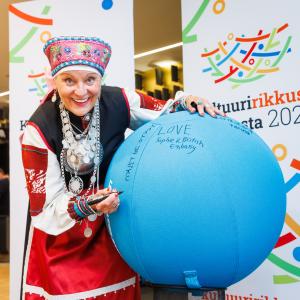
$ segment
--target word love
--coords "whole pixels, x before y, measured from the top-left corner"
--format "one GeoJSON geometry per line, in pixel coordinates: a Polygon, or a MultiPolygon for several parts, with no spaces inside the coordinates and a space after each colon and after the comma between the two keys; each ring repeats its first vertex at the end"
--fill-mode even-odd
{"type": "Polygon", "coordinates": [[[157,135],[171,134],[184,135],[188,135],[190,134],[191,126],[190,124],[186,124],[182,125],[176,124],[178,125],[174,125],[167,128],[161,127],[158,131],[157,135]]]}

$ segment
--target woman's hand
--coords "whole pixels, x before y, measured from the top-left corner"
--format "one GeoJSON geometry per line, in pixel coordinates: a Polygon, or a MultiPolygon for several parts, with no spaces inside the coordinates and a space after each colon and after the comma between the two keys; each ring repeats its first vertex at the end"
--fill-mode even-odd
{"type": "Polygon", "coordinates": [[[92,205],[93,210],[100,213],[110,214],[114,212],[118,209],[120,202],[118,195],[118,193],[116,190],[112,190],[108,188],[107,189],[103,189],[98,191],[95,195],[96,196],[104,196],[110,193],[111,193],[107,198],[99,203],[92,205]]]}
{"type": "Polygon", "coordinates": [[[225,116],[225,113],[224,113],[215,107],[207,100],[206,99],[195,96],[190,95],[185,98],[185,105],[187,109],[188,110],[192,113],[194,113],[197,111],[202,116],[206,115],[205,114],[205,111],[213,117],[217,117],[215,116],[218,115],[225,116]]]}

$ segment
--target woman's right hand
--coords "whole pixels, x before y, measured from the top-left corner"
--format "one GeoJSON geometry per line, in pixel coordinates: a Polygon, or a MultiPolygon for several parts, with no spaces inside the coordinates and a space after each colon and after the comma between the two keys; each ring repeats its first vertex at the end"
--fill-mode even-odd
{"type": "Polygon", "coordinates": [[[112,190],[108,188],[107,189],[103,189],[98,191],[94,196],[104,196],[110,193],[111,193],[107,198],[99,203],[92,205],[93,210],[100,213],[110,214],[114,212],[118,209],[120,202],[117,191],[112,190]]]}

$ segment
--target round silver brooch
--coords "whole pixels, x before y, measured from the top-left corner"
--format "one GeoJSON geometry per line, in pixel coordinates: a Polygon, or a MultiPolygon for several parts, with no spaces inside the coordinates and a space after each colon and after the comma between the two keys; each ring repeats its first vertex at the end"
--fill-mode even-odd
{"type": "Polygon", "coordinates": [[[71,178],[69,182],[69,191],[76,195],[80,194],[83,189],[83,181],[79,176],[75,176],[71,178]]]}

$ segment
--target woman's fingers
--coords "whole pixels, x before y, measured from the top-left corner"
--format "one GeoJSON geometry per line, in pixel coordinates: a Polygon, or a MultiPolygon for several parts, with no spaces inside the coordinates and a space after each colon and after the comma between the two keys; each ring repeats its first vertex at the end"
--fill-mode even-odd
{"type": "Polygon", "coordinates": [[[196,103],[197,107],[197,110],[200,115],[203,116],[205,115],[204,109],[204,105],[201,103],[196,103]]]}
{"type": "Polygon", "coordinates": [[[210,116],[215,117],[217,116],[215,115],[220,115],[225,117],[225,114],[214,106],[207,100],[203,98],[200,98],[195,96],[189,95],[191,96],[187,96],[185,100],[185,104],[187,108],[191,113],[195,113],[197,111],[202,116],[204,116],[206,111],[210,116]]]}
{"type": "Polygon", "coordinates": [[[192,113],[196,112],[197,109],[196,104],[197,106],[197,99],[199,98],[191,95],[185,98],[185,104],[187,109],[192,113]],[[194,102],[196,105],[193,105],[194,102]]]}
{"type": "Polygon", "coordinates": [[[104,189],[98,190],[95,194],[95,195],[100,196],[108,194],[110,191],[111,193],[111,188],[106,188],[104,189]]]}
{"type": "Polygon", "coordinates": [[[216,117],[216,112],[215,114],[214,106],[213,106],[208,102],[207,102],[203,104],[206,111],[208,113],[213,117],[216,117]]]}
{"type": "Polygon", "coordinates": [[[120,202],[117,191],[114,193],[113,193],[107,198],[101,202],[96,205],[96,210],[107,214],[115,212],[118,209],[120,202]]]}
{"type": "Polygon", "coordinates": [[[214,108],[215,113],[224,117],[227,115],[222,111],[215,107],[214,108]]]}

